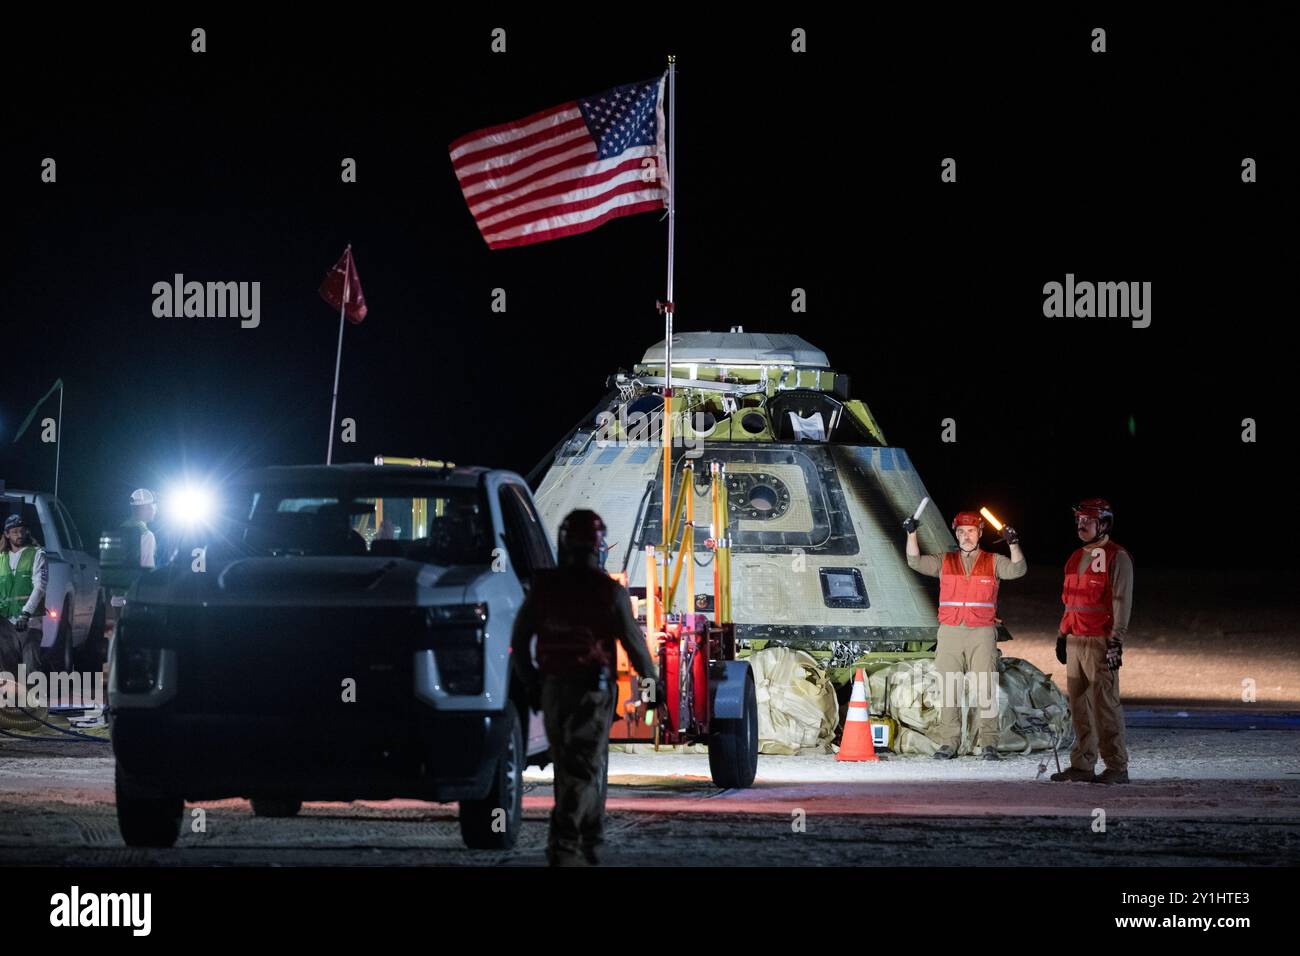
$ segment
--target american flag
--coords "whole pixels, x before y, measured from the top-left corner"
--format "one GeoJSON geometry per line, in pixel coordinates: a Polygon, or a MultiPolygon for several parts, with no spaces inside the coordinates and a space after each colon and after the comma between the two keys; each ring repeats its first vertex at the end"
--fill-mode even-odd
{"type": "Polygon", "coordinates": [[[491,250],[526,245],[589,231],[614,218],[664,208],[667,200],[662,76],[652,80],[623,85],[510,122],[469,133],[450,144],[450,156],[465,199],[483,237],[491,250]]]}

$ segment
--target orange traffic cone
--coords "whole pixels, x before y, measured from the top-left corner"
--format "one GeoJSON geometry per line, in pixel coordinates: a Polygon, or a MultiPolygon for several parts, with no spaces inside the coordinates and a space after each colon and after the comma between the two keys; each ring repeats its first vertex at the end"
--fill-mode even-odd
{"type": "Polygon", "coordinates": [[[862,668],[857,668],[852,693],[847,712],[841,747],[835,758],[841,761],[874,761],[879,759],[874,750],[869,713],[869,706],[864,675],[862,668]]]}

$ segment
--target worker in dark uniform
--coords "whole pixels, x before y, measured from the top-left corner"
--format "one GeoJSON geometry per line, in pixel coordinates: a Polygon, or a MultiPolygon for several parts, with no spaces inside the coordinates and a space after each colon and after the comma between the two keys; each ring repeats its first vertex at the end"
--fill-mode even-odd
{"type": "Polygon", "coordinates": [[[537,571],[530,591],[515,620],[512,641],[512,665],[528,690],[533,707],[541,705],[554,768],[554,807],[551,814],[547,859],[552,866],[597,864],[603,843],[605,780],[607,771],[608,739],[617,694],[615,641],[621,641],[633,668],[642,677],[655,681],[655,701],[661,700],[657,671],[625,588],[599,569],[606,528],[600,517],[590,510],[576,510],[566,517],[558,533],[559,568],[537,571]],[[536,634],[535,662],[529,644],[536,634]]]}

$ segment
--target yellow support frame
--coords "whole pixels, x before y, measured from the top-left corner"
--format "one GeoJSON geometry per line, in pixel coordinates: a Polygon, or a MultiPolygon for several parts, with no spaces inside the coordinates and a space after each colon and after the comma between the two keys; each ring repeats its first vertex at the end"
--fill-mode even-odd
{"type": "Polygon", "coordinates": [[[718,481],[719,493],[720,537],[716,560],[720,562],[721,576],[721,610],[718,616],[718,624],[732,623],[731,592],[730,534],[729,523],[729,499],[726,483],[726,473],[725,464],[720,464],[718,481]]]}
{"type": "Polygon", "coordinates": [[[646,545],[645,552],[646,594],[646,622],[648,635],[656,635],[659,631],[659,601],[657,593],[657,559],[656,550],[653,545],[646,545]]]}
{"type": "Polygon", "coordinates": [[[711,529],[714,541],[714,610],[716,624],[731,623],[731,596],[729,518],[729,505],[726,484],[726,463],[712,462],[710,469],[713,520],[711,529]]]}
{"type": "Polygon", "coordinates": [[[664,604],[666,611],[670,613],[675,605],[675,597],[683,564],[687,566],[688,589],[690,593],[687,609],[688,614],[694,611],[693,532],[693,502],[694,486],[693,482],[694,464],[689,460],[684,463],[679,497],[675,506],[672,521],[672,529],[668,540],[675,545],[683,511],[686,516],[686,526],[682,533],[682,546],[675,559],[671,581],[664,604]]]}

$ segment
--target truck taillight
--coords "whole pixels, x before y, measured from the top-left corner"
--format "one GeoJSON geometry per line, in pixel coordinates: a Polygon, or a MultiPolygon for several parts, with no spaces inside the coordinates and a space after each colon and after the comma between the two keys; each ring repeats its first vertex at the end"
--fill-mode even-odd
{"type": "Polygon", "coordinates": [[[488,606],[484,603],[433,606],[426,608],[426,637],[423,646],[433,650],[443,689],[448,693],[460,695],[476,695],[483,692],[483,679],[485,629],[488,621],[488,606]]]}
{"type": "Polygon", "coordinates": [[[482,640],[482,632],[457,629],[436,645],[434,653],[442,686],[446,693],[460,695],[477,695],[482,693],[483,685],[484,652],[482,640]]]}
{"type": "Polygon", "coordinates": [[[161,649],[154,647],[137,647],[125,647],[120,654],[116,663],[118,686],[125,693],[147,693],[155,688],[158,678],[161,649]]]}
{"type": "Polygon", "coordinates": [[[484,626],[488,619],[488,606],[484,603],[457,605],[436,605],[426,608],[426,622],[431,626],[451,624],[456,625],[484,626]]]}
{"type": "Polygon", "coordinates": [[[128,694],[148,693],[156,689],[160,678],[162,643],[159,638],[165,631],[166,609],[141,604],[132,604],[123,614],[117,625],[114,637],[115,657],[114,668],[119,689],[128,694]]]}

